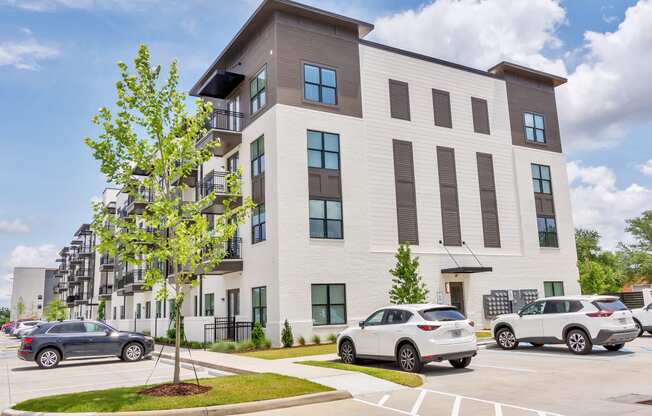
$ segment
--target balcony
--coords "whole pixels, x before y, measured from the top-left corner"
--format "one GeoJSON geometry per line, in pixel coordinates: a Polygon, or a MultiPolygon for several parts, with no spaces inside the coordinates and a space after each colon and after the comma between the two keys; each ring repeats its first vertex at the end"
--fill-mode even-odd
{"type": "Polygon", "coordinates": [[[124,280],[125,287],[125,291],[132,293],[137,292],[142,292],[144,288],[144,282],[145,270],[140,268],[129,271],[125,274],[125,282],[124,280]]]}
{"type": "Polygon", "coordinates": [[[128,196],[126,204],[124,208],[126,216],[133,214],[141,214],[146,208],[149,203],[153,201],[153,197],[148,190],[144,189],[139,189],[139,197],[137,198],[131,195],[128,196]]]}
{"type": "Polygon", "coordinates": [[[223,249],[225,250],[226,254],[222,262],[215,267],[209,270],[205,270],[203,274],[214,275],[221,275],[241,271],[243,270],[242,242],[240,237],[234,237],[223,243],[223,249]]]}
{"type": "Polygon", "coordinates": [[[113,285],[106,284],[102,284],[99,288],[99,299],[102,300],[110,300],[113,292],[113,285]]]}
{"type": "Polygon", "coordinates": [[[93,269],[89,268],[80,268],[75,271],[74,276],[77,281],[85,280],[89,280],[94,276],[94,272],[93,269]]]}
{"type": "Polygon", "coordinates": [[[242,204],[242,197],[239,195],[234,195],[229,193],[227,181],[227,176],[231,172],[219,172],[212,169],[202,180],[200,190],[200,195],[202,198],[213,192],[218,193],[210,205],[203,210],[203,213],[210,214],[220,214],[224,212],[224,203],[227,198],[237,197],[234,203],[236,205],[242,204]]]}
{"type": "Polygon", "coordinates": [[[219,141],[221,145],[213,149],[214,156],[223,156],[230,151],[241,144],[242,140],[241,132],[245,124],[245,118],[243,113],[218,108],[214,110],[207,120],[206,125],[207,133],[197,141],[197,147],[202,148],[214,141],[219,141]]]}
{"type": "Polygon", "coordinates": [[[103,271],[109,271],[113,270],[114,266],[114,257],[110,256],[108,253],[104,253],[100,258],[100,270],[103,271]]]}
{"type": "MultiPolygon", "coordinates": [[[[197,183],[198,170],[195,166],[188,174],[188,175],[177,178],[172,181],[172,186],[176,186],[182,183],[190,187],[195,187],[197,183]]],[[[177,161],[176,160],[175,164],[178,168],[181,164],[181,162],[177,161]]]]}

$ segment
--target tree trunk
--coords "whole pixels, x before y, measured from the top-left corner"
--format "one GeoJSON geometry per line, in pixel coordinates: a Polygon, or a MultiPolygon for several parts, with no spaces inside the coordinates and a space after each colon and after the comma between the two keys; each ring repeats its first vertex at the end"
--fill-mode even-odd
{"type": "Polygon", "coordinates": [[[180,345],[181,341],[180,326],[180,306],[175,298],[175,352],[174,369],[173,384],[180,384],[180,345]]]}

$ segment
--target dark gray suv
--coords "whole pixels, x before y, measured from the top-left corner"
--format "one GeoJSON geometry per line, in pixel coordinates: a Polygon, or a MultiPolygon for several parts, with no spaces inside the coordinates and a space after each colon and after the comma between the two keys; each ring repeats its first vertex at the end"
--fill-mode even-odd
{"type": "Polygon", "coordinates": [[[69,321],[50,322],[38,325],[34,330],[23,338],[17,354],[19,358],[28,361],[34,361],[42,368],[55,368],[62,360],[73,358],[108,356],[115,356],[125,361],[138,361],[152,352],[154,348],[154,342],[152,338],[141,333],[120,331],[102,322],[85,320],[71,320],[69,321]]]}

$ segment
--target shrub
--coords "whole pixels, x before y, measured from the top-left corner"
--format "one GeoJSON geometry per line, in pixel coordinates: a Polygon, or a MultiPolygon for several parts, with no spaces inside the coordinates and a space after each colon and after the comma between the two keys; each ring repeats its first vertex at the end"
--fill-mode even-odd
{"type": "Polygon", "coordinates": [[[312,338],[312,342],[317,345],[321,344],[321,339],[319,335],[315,334],[312,338]]]}
{"type": "Polygon", "coordinates": [[[302,336],[301,335],[298,339],[298,342],[300,346],[305,346],[306,342],[305,338],[302,336]]]}
{"type": "Polygon", "coordinates": [[[224,353],[228,352],[232,352],[236,350],[236,344],[235,342],[225,341],[222,341],[211,344],[208,349],[213,352],[220,352],[224,353]]]}
{"type": "Polygon", "coordinates": [[[255,348],[259,348],[264,345],[265,341],[265,335],[264,331],[260,322],[256,322],[252,331],[251,338],[251,340],[255,348]]]}
{"type": "Polygon", "coordinates": [[[329,342],[334,343],[336,342],[337,338],[338,337],[334,334],[330,334],[328,337],[329,342]]]}
{"type": "Polygon", "coordinates": [[[284,325],[281,336],[281,341],[283,345],[283,346],[287,348],[292,347],[293,343],[293,336],[291,327],[287,319],[285,319],[284,325]]]}
{"type": "Polygon", "coordinates": [[[270,340],[266,338],[264,344],[265,349],[267,349],[271,348],[271,340],[270,340]]]}
{"type": "Polygon", "coordinates": [[[176,337],[176,332],[174,328],[171,328],[166,331],[166,338],[171,339],[169,340],[174,340],[176,337]]]}

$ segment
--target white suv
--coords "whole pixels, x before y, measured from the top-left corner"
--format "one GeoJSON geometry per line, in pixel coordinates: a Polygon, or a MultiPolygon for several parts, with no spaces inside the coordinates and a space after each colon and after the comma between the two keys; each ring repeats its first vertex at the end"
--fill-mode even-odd
{"type": "Polygon", "coordinates": [[[353,364],[359,359],[370,359],[390,361],[397,361],[402,370],[410,372],[419,372],[423,364],[430,362],[448,360],[454,368],[465,368],[470,364],[471,358],[477,354],[477,346],[473,322],[466,319],[456,308],[447,305],[431,304],[417,304],[415,305],[395,305],[376,310],[366,320],[359,323],[359,327],[350,327],[338,335],[337,344],[338,354],[344,363],[353,364]]]}
{"type": "Polygon", "coordinates": [[[518,314],[501,315],[492,321],[492,332],[497,343],[502,349],[515,349],[520,342],[527,342],[537,347],[547,344],[561,344],[566,343],[570,351],[576,354],[589,354],[593,345],[601,345],[611,351],[621,350],[625,343],[637,338],[638,330],[632,317],[632,312],[615,296],[595,296],[567,296],[543,298],[524,306],[518,314]]]}
{"type": "Polygon", "coordinates": [[[638,328],[638,336],[642,336],[644,331],[646,331],[652,335],[652,303],[651,303],[645,307],[632,310],[633,314],[633,318],[638,328]]]}

